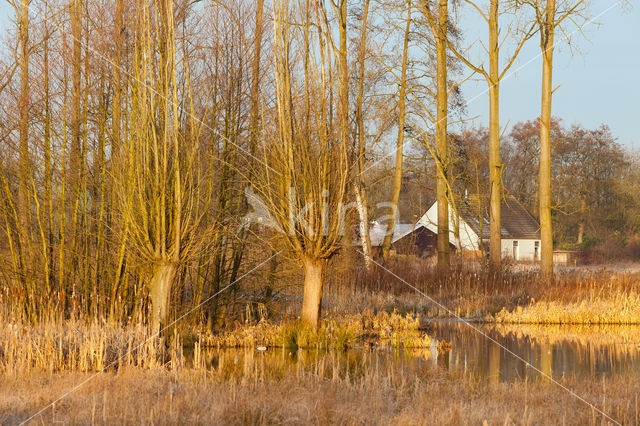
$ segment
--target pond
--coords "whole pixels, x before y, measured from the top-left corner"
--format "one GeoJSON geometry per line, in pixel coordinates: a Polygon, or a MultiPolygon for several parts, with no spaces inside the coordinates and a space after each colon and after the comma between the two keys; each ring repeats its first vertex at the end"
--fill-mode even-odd
{"type": "Polygon", "coordinates": [[[270,348],[266,350],[244,349],[203,350],[196,356],[192,352],[186,353],[187,362],[215,370],[227,376],[250,377],[262,377],[266,375],[302,374],[306,372],[328,376],[359,376],[399,367],[418,374],[421,369],[434,368],[471,375],[490,383],[545,379],[545,374],[559,380],[566,377],[587,378],[628,374],[640,377],[640,326],[551,326],[466,324],[461,322],[430,322],[427,328],[433,344],[427,348],[402,350],[385,347],[353,347],[343,351],[308,350],[285,348],[270,348]]]}
{"type": "Polygon", "coordinates": [[[464,370],[491,382],[510,381],[518,379],[538,379],[542,376],[536,369],[553,378],[576,377],[596,377],[602,375],[631,374],[640,377],[640,326],[520,325],[493,325],[435,322],[431,326],[430,335],[437,339],[444,339],[451,343],[451,350],[444,353],[432,352],[431,362],[439,367],[451,370],[464,370]],[[531,364],[535,368],[530,368],[522,360],[531,364]]]}

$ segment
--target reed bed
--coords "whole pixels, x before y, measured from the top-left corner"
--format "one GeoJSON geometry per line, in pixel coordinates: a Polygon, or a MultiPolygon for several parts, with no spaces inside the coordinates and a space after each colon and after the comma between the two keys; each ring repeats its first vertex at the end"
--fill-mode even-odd
{"type": "Polygon", "coordinates": [[[600,298],[593,300],[585,300],[578,302],[533,301],[525,307],[518,306],[515,310],[504,309],[494,315],[490,315],[486,317],[487,322],[525,324],[617,324],[621,325],[640,324],[640,295],[632,294],[620,294],[605,298],[600,298]]]}
{"type": "Polygon", "coordinates": [[[375,314],[369,309],[360,314],[341,314],[335,311],[329,312],[317,331],[298,321],[274,323],[263,320],[254,325],[240,326],[233,330],[214,335],[208,333],[199,337],[199,344],[208,347],[282,347],[330,349],[343,349],[356,345],[365,345],[388,346],[398,348],[428,347],[431,343],[429,336],[421,330],[422,322],[420,315],[409,313],[402,315],[395,310],[390,313],[382,311],[375,314]]]}
{"type": "Polygon", "coordinates": [[[377,267],[369,272],[359,269],[347,269],[330,276],[326,301],[329,306],[340,307],[349,312],[357,312],[366,309],[421,313],[426,318],[444,318],[461,317],[481,322],[521,323],[614,324],[640,324],[640,273],[617,273],[601,269],[573,269],[569,272],[558,272],[553,282],[542,281],[531,265],[511,265],[499,279],[491,275],[478,264],[468,263],[457,269],[447,278],[439,278],[432,269],[424,266],[422,260],[409,258],[396,258],[387,262],[384,267],[377,267]]]}
{"type": "Polygon", "coordinates": [[[110,324],[92,323],[88,324],[80,321],[72,321],[61,324],[53,323],[41,323],[34,326],[16,323],[0,324],[0,375],[19,376],[34,372],[53,374],[62,371],[75,371],[79,372],[100,371],[104,369],[118,369],[128,365],[146,369],[158,368],[168,363],[173,364],[181,362],[182,356],[182,347],[180,335],[175,335],[171,340],[172,344],[167,347],[164,340],[149,334],[148,328],[142,325],[127,326],[110,324]]]}
{"type": "Polygon", "coordinates": [[[418,315],[381,312],[374,314],[370,310],[362,315],[330,313],[316,332],[298,321],[270,322],[263,320],[253,324],[245,324],[234,329],[213,334],[201,327],[182,329],[182,335],[176,330],[165,339],[150,335],[147,327],[141,324],[129,325],[76,321],[41,323],[34,325],[15,323],[0,323],[0,375],[17,376],[33,372],[46,372],[51,374],[62,371],[100,371],[106,368],[114,370],[129,366],[145,369],[157,368],[167,364],[180,366],[184,361],[184,348],[200,353],[201,349],[239,347],[253,348],[260,347],[314,348],[321,349],[343,349],[357,345],[371,345],[384,347],[407,348],[428,347],[431,343],[429,336],[420,329],[422,322],[418,315]]]}

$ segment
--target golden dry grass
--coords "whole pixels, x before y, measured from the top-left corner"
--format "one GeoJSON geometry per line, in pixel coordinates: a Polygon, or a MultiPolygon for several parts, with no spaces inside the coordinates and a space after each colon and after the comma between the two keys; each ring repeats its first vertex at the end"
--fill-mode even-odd
{"type": "Polygon", "coordinates": [[[141,325],[126,326],[103,323],[87,323],[80,321],[70,321],[62,323],[50,322],[33,325],[25,324],[0,322],[0,374],[17,377],[34,372],[53,373],[63,371],[99,371],[105,368],[116,369],[126,366],[135,366],[147,369],[160,367],[170,361],[174,363],[180,360],[182,356],[181,337],[177,334],[169,340],[173,343],[167,348],[164,343],[150,335],[147,328],[141,325]]]}
{"type": "Polygon", "coordinates": [[[533,301],[524,307],[520,306],[513,310],[503,309],[494,315],[487,316],[486,320],[490,322],[505,323],[548,324],[640,324],[640,295],[634,294],[618,294],[607,297],[577,302],[533,301]]]}
{"type": "Polygon", "coordinates": [[[346,270],[331,277],[326,299],[328,305],[356,312],[365,309],[384,310],[397,309],[401,312],[418,312],[427,318],[448,318],[457,316],[480,321],[519,323],[622,324],[640,324],[640,274],[634,273],[619,274],[603,270],[585,270],[557,275],[553,283],[543,282],[536,273],[505,271],[500,281],[481,270],[459,270],[446,279],[438,279],[429,268],[421,268],[418,259],[393,259],[384,269],[379,268],[369,273],[346,270]]]}
{"type": "Polygon", "coordinates": [[[184,330],[192,335],[184,338],[176,331],[166,339],[171,343],[168,348],[157,338],[150,335],[148,329],[141,325],[126,326],[94,322],[89,324],[79,321],[70,321],[61,323],[49,322],[32,325],[0,321],[0,374],[18,376],[32,372],[87,371],[99,371],[105,368],[117,369],[127,366],[135,366],[146,369],[155,368],[170,363],[175,367],[184,362],[183,347],[193,345],[193,350],[198,354],[205,348],[246,347],[253,348],[257,346],[329,349],[344,349],[351,346],[368,344],[401,348],[428,347],[431,343],[430,337],[420,330],[420,316],[381,312],[374,314],[369,311],[359,315],[330,313],[317,332],[297,321],[274,323],[265,320],[214,335],[200,327],[184,330]]]}
{"type": "Polygon", "coordinates": [[[419,315],[409,313],[402,315],[394,311],[390,313],[383,311],[373,314],[370,309],[358,314],[341,314],[335,311],[327,312],[320,328],[316,332],[299,321],[274,323],[264,320],[252,325],[237,327],[233,330],[214,335],[207,333],[201,335],[198,344],[209,347],[293,347],[326,349],[331,348],[342,349],[356,345],[371,344],[401,348],[428,347],[431,343],[429,336],[421,332],[422,321],[419,315]]]}
{"type": "MultiPolygon", "coordinates": [[[[322,365],[288,371],[281,375],[265,373],[259,369],[248,369],[246,373],[230,378],[215,372],[185,370],[171,371],[161,368],[146,370],[126,368],[114,373],[100,375],[44,412],[33,424],[60,422],[79,424],[414,424],[516,424],[608,424],[596,411],[555,385],[541,381],[533,383],[521,382],[488,385],[469,377],[454,375],[416,363],[369,368],[359,375],[345,375],[345,364],[332,362],[329,357],[322,365]]],[[[0,392],[0,424],[18,424],[87,377],[81,373],[59,373],[54,375],[37,374],[26,377],[4,379],[0,392]]],[[[640,383],[633,378],[620,377],[593,381],[571,381],[564,383],[623,424],[639,424],[638,399],[640,383]]]]}
{"type": "MultiPolygon", "coordinates": [[[[601,415],[555,385],[544,381],[491,384],[467,374],[438,370],[424,362],[423,346],[431,344],[429,337],[420,333],[421,317],[450,315],[428,306],[424,298],[403,287],[336,287],[334,282],[327,295],[328,309],[321,329],[316,333],[294,321],[267,320],[268,315],[212,336],[196,323],[182,324],[169,337],[169,348],[150,336],[142,324],[111,324],[90,319],[52,320],[30,325],[0,314],[0,424],[18,424],[97,371],[108,369],[48,409],[35,423],[123,424],[140,423],[176,424],[315,423],[432,424],[506,424],[603,424],[601,415]],[[286,347],[285,354],[297,347],[311,348],[314,356],[301,355],[285,362],[286,355],[266,359],[256,347],[286,347]],[[343,348],[371,345],[405,349],[406,356],[384,358],[385,350],[360,350],[361,358],[343,348]],[[223,347],[242,347],[246,349],[223,351],[223,347]],[[179,344],[188,340],[188,348],[179,344]]],[[[542,285],[532,276],[509,276],[501,283],[492,282],[476,274],[459,274],[460,282],[422,282],[418,287],[460,314],[504,322],[582,322],[640,322],[639,276],[560,277],[553,285],[542,285]]],[[[638,424],[640,383],[634,375],[622,377],[571,379],[563,383],[623,423],[638,424]]],[[[539,333],[531,337],[553,341],[563,338],[563,331],[539,333]]],[[[633,341],[638,335],[635,331],[622,341],[633,341]]],[[[509,334],[512,327],[499,325],[509,334]]]]}

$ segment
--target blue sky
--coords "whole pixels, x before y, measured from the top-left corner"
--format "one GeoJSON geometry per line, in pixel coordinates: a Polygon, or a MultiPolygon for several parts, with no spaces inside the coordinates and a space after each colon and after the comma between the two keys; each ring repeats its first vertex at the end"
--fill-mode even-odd
{"type": "MultiPolygon", "coordinates": [[[[567,126],[579,122],[590,129],[607,123],[620,143],[628,147],[640,149],[640,82],[640,6],[622,8],[618,6],[620,0],[593,0],[590,6],[592,15],[599,15],[598,25],[588,24],[585,28],[586,37],[576,35],[575,43],[579,51],[572,54],[566,46],[558,46],[555,56],[554,85],[560,85],[553,98],[552,113],[562,119],[567,126]]],[[[519,121],[532,119],[538,116],[540,107],[541,62],[537,36],[522,50],[517,63],[512,67],[513,74],[505,78],[501,86],[501,124],[506,128],[519,121]]],[[[467,110],[470,117],[476,117],[474,124],[488,124],[488,96],[482,93],[487,87],[483,79],[464,83],[463,90],[468,103],[467,110]]],[[[470,19],[471,28],[466,31],[466,38],[471,41],[479,35],[485,36],[486,30],[478,19],[470,19]]],[[[4,30],[10,23],[12,8],[3,0],[0,4],[0,28],[4,30]]]]}
{"type": "MultiPolygon", "coordinates": [[[[563,119],[565,125],[579,123],[589,128],[594,128],[606,123],[620,143],[630,148],[640,149],[640,71],[640,5],[636,4],[634,8],[621,8],[615,0],[599,0],[591,2],[590,11],[593,16],[600,15],[597,21],[600,25],[588,24],[584,28],[585,36],[574,34],[574,43],[579,50],[572,55],[568,47],[558,44],[554,57],[554,87],[560,85],[553,98],[552,114],[563,119]]],[[[536,35],[523,50],[511,70],[516,72],[504,80],[501,86],[501,125],[509,127],[516,122],[536,118],[540,113],[541,67],[539,39],[536,35]]],[[[479,95],[487,88],[486,81],[468,81],[464,84],[463,90],[467,103],[468,116],[478,116],[474,123],[488,125],[488,94],[479,95]]],[[[467,40],[473,40],[480,33],[486,40],[486,28],[482,27],[465,33],[467,40]]]]}

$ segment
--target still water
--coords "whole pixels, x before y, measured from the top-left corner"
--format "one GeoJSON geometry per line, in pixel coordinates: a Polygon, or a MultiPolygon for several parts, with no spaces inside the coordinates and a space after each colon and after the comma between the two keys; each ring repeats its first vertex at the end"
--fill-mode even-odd
{"type": "Polygon", "coordinates": [[[445,353],[433,352],[430,361],[443,368],[450,370],[462,370],[483,378],[490,382],[511,381],[518,379],[538,379],[542,376],[536,369],[554,378],[575,377],[596,377],[604,375],[631,374],[640,377],[640,326],[532,326],[526,325],[492,326],[457,323],[432,323],[430,335],[438,339],[444,339],[451,343],[451,350],[445,353]],[[526,361],[535,368],[530,368],[522,360],[526,361]]]}
{"type": "Polygon", "coordinates": [[[432,339],[432,345],[428,348],[405,350],[382,347],[367,348],[354,347],[344,351],[298,350],[279,348],[270,348],[265,351],[245,349],[231,349],[202,351],[195,361],[193,353],[186,354],[189,363],[197,362],[201,365],[227,375],[254,376],[314,373],[328,376],[347,375],[353,377],[369,373],[373,370],[387,370],[392,367],[414,372],[424,369],[441,369],[474,376],[489,383],[506,382],[517,380],[544,380],[544,374],[559,379],[567,377],[590,378],[623,374],[640,378],[640,327],[618,326],[597,327],[575,326],[494,326],[453,322],[433,322],[428,325],[428,333],[432,339]],[[443,340],[451,346],[439,344],[443,340]]]}

